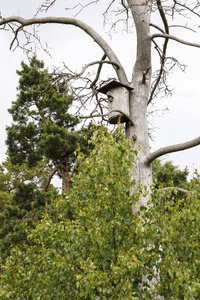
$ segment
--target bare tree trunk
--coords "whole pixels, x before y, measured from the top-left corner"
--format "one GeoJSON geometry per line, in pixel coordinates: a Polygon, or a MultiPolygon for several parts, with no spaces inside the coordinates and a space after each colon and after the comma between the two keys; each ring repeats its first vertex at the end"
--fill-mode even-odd
{"type": "MultiPolygon", "coordinates": [[[[130,116],[133,121],[134,119],[134,126],[128,123],[126,132],[127,138],[132,139],[132,146],[134,150],[139,150],[138,155],[138,159],[136,169],[134,165],[133,176],[137,184],[142,184],[148,188],[149,188],[152,183],[152,177],[151,164],[146,164],[146,157],[150,154],[150,150],[147,121],[147,105],[150,92],[151,76],[151,41],[149,28],[151,9],[151,1],[127,0],[135,22],[137,35],[137,56],[132,76],[132,84],[133,90],[130,94],[130,116]]],[[[149,197],[142,197],[138,204],[139,206],[143,205],[146,206],[149,197]]]]}

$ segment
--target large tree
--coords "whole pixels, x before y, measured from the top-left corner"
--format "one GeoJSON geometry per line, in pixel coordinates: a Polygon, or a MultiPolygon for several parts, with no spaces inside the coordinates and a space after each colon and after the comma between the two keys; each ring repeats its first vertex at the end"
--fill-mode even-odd
{"type": "Polygon", "coordinates": [[[8,155],[12,164],[22,164],[26,161],[29,167],[34,167],[37,163],[45,158],[51,168],[51,172],[49,172],[49,180],[47,180],[45,190],[47,190],[51,179],[54,174],[59,170],[63,181],[63,190],[67,189],[70,183],[69,173],[73,158],[73,153],[75,150],[78,142],[82,142],[83,148],[86,143],[83,138],[83,130],[80,132],[73,130],[79,121],[76,117],[69,113],[69,110],[72,106],[73,98],[68,91],[67,85],[63,82],[58,82],[56,78],[45,68],[44,63],[33,56],[30,61],[29,65],[23,62],[21,64],[22,69],[16,73],[20,76],[19,82],[17,99],[12,102],[12,107],[7,111],[12,115],[13,121],[12,125],[7,127],[7,138],[6,143],[8,147],[8,155]]]}
{"type": "MultiPolygon", "coordinates": [[[[11,45],[20,45],[20,33],[24,33],[29,42],[32,35],[39,38],[36,34],[39,30],[34,30],[34,26],[45,24],[56,24],[71,25],[79,28],[92,38],[103,51],[102,59],[86,65],[80,73],[74,73],[66,69],[57,75],[68,80],[69,80],[83,77],[87,68],[92,65],[98,66],[95,76],[92,79],[86,75],[83,82],[86,82],[85,91],[90,87],[92,92],[91,94],[84,93],[84,101],[81,97],[81,103],[85,105],[87,100],[92,93],[96,102],[96,106],[93,112],[98,111],[99,114],[105,115],[105,103],[98,95],[97,89],[98,83],[102,83],[101,72],[103,64],[108,64],[114,68],[115,75],[119,82],[133,88],[130,93],[129,104],[130,114],[129,119],[126,123],[126,137],[132,140],[132,148],[136,150],[140,149],[138,159],[134,169],[133,175],[138,183],[143,183],[143,185],[150,186],[152,182],[152,177],[151,164],[157,158],[168,153],[184,150],[200,144],[200,137],[180,144],[172,145],[159,149],[152,153],[150,152],[147,116],[147,108],[150,103],[163,92],[167,94],[169,91],[166,79],[171,66],[177,63],[177,59],[168,54],[168,47],[171,41],[182,44],[184,48],[190,46],[200,48],[200,44],[181,39],[177,36],[170,33],[171,28],[175,29],[178,27],[187,30],[189,29],[189,17],[200,17],[200,3],[174,1],[170,2],[146,0],[120,0],[105,3],[105,20],[109,18],[109,13],[113,6],[116,12],[116,18],[113,22],[113,29],[122,19],[128,27],[134,25],[137,37],[137,52],[132,72],[132,78],[129,83],[126,72],[113,49],[109,45],[96,31],[87,24],[75,17],[70,18],[66,17],[40,17],[40,14],[30,19],[24,19],[19,16],[5,17],[1,19],[0,24],[4,29],[12,28],[14,34],[14,38],[11,45]],[[160,64],[159,70],[152,66],[151,49],[154,44],[159,56],[160,64]],[[152,80],[152,71],[156,71],[152,80]],[[28,30],[33,27],[33,31],[28,30]],[[150,23],[152,19],[154,23],[150,23]]],[[[72,1],[76,10],[80,8],[80,12],[94,4],[102,4],[102,1],[91,0],[87,1],[72,1]]],[[[45,0],[41,6],[42,10],[48,11],[56,2],[56,0],[45,0]]],[[[146,205],[147,197],[142,197],[139,201],[139,205],[146,205]]],[[[79,89],[74,89],[80,99],[83,86],[79,89]]],[[[68,3],[65,8],[69,10],[68,3]]]]}

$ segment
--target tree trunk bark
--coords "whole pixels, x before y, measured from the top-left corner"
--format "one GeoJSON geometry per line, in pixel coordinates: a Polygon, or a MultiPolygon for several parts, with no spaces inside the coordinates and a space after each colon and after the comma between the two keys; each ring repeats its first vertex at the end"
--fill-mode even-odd
{"type": "Polygon", "coordinates": [[[69,176],[69,170],[68,165],[63,163],[61,167],[62,181],[62,193],[63,193],[69,190],[71,186],[72,182],[70,177],[69,176]]]}
{"type": "MultiPolygon", "coordinates": [[[[151,1],[131,0],[127,0],[132,13],[135,23],[137,35],[137,55],[135,65],[133,70],[131,86],[133,87],[133,91],[130,94],[130,118],[134,121],[134,126],[127,122],[126,137],[132,140],[132,149],[138,151],[138,157],[136,166],[134,166],[133,174],[133,178],[136,182],[136,185],[141,184],[149,189],[152,183],[152,175],[151,164],[146,164],[146,159],[150,153],[150,150],[147,121],[147,105],[150,92],[151,78],[151,41],[149,29],[151,10],[151,1]]],[[[144,205],[146,207],[149,197],[147,196],[142,197],[137,205],[139,206],[144,205]]]]}

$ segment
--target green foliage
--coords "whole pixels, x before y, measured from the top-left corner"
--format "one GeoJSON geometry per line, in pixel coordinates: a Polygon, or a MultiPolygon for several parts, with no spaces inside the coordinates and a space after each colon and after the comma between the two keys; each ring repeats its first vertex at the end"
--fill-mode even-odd
{"type": "Polygon", "coordinates": [[[194,175],[190,182],[190,186],[200,193],[200,176],[197,171],[198,170],[195,170],[194,175]]]}
{"type": "Polygon", "coordinates": [[[0,254],[4,259],[10,252],[10,248],[25,241],[26,241],[26,232],[24,228],[25,225],[30,226],[34,226],[35,221],[41,218],[45,208],[46,203],[49,202],[52,196],[57,194],[56,189],[52,186],[49,187],[49,193],[47,194],[43,192],[50,171],[45,160],[37,163],[34,167],[30,168],[25,160],[22,164],[13,165],[8,158],[0,167],[0,254]]]}
{"type": "Polygon", "coordinates": [[[65,189],[69,188],[66,178],[69,179],[68,172],[74,168],[74,153],[79,143],[82,149],[86,154],[89,150],[87,142],[95,128],[91,123],[87,128],[75,132],[75,127],[79,122],[78,118],[68,112],[72,108],[73,102],[73,97],[69,93],[67,86],[64,82],[60,82],[56,77],[49,73],[48,69],[44,67],[44,62],[39,60],[33,55],[29,65],[21,63],[22,70],[16,72],[20,77],[19,82],[17,100],[12,102],[12,106],[9,111],[13,119],[13,124],[7,128],[7,138],[6,143],[8,147],[8,155],[10,160],[13,165],[22,165],[25,161],[29,168],[34,166],[39,162],[45,159],[47,166],[51,167],[51,171],[49,174],[49,180],[47,180],[45,190],[48,189],[49,183],[55,173],[63,178],[63,182],[67,182],[65,189]]]}
{"type": "Polygon", "coordinates": [[[26,226],[30,227],[34,227],[37,220],[41,218],[46,205],[57,192],[49,183],[49,179],[55,167],[62,162],[62,168],[66,168],[67,172],[74,163],[74,152],[79,142],[85,153],[88,151],[88,135],[94,131],[94,127],[91,123],[87,128],[75,133],[74,128],[79,121],[67,112],[71,108],[73,99],[69,93],[66,85],[58,83],[56,79],[44,67],[44,63],[33,57],[28,65],[22,62],[22,70],[17,72],[20,77],[18,91],[17,100],[12,102],[12,106],[9,110],[13,118],[13,124],[7,128],[7,134],[8,156],[7,161],[0,166],[0,243],[0,253],[3,258],[7,257],[10,253],[10,248],[25,241],[27,242],[26,235],[26,226]],[[41,191],[47,190],[51,193],[47,194],[41,191]]]}
{"type": "MultiPolygon", "coordinates": [[[[46,160],[37,162],[35,165],[30,168],[26,160],[21,164],[12,164],[8,157],[7,160],[0,165],[0,212],[3,211],[5,205],[10,204],[13,197],[13,195],[16,190],[18,183],[26,183],[31,182],[36,185],[39,189],[44,190],[48,178],[51,171],[46,160]]],[[[49,190],[54,188],[50,186],[49,190]]]]}
{"type": "Polygon", "coordinates": [[[144,242],[143,254],[146,258],[145,264],[147,268],[155,268],[159,273],[160,281],[156,286],[157,294],[162,295],[166,299],[177,299],[181,300],[200,299],[200,278],[199,276],[200,268],[200,206],[197,189],[188,192],[186,199],[174,202],[172,199],[173,198],[172,191],[169,190],[164,193],[160,191],[154,191],[152,198],[152,202],[153,206],[146,212],[145,216],[147,221],[144,224],[144,234],[143,238],[144,242]],[[168,198],[168,201],[163,200],[163,196],[168,198]]]}
{"type": "Polygon", "coordinates": [[[1,202],[0,221],[0,254],[3,259],[10,253],[10,248],[25,241],[26,241],[26,232],[24,227],[25,225],[33,227],[35,222],[42,217],[46,203],[50,201],[52,195],[57,194],[56,189],[50,186],[48,195],[43,192],[48,177],[49,171],[46,161],[39,161],[34,167],[30,168],[25,160],[22,164],[13,165],[8,158],[0,167],[0,197],[1,202]]]}
{"type": "Polygon", "coordinates": [[[78,170],[77,174],[73,176],[73,187],[68,195],[52,201],[50,210],[34,229],[30,230],[25,226],[26,242],[14,247],[6,261],[1,263],[0,299],[119,299],[152,300],[161,295],[166,299],[196,300],[200,298],[200,281],[199,277],[200,267],[199,253],[200,239],[200,205],[195,185],[190,186],[194,189],[187,194],[186,199],[173,202],[172,192],[168,190],[164,192],[153,190],[151,203],[148,210],[142,206],[136,214],[132,215],[132,207],[143,194],[142,187],[136,188],[130,177],[130,171],[138,156],[132,150],[120,129],[115,137],[103,129],[99,133],[95,133],[91,141],[94,148],[88,157],[78,153],[76,166],[78,170]],[[133,186],[136,190],[132,197],[128,192],[133,186]]]}
{"type": "Polygon", "coordinates": [[[72,154],[76,148],[78,134],[73,131],[79,120],[72,116],[68,111],[72,105],[73,97],[68,92],[67,86],[58,82],[48,71],[44,66],[44,62],[40,61],[34,56],[30,62],[30,66],[22,62],[22,70],[16,72],[20,76],[19,83],[17,100],[12,102],[12,106],[9,110],[13,118],[13,124],[7,128],[7,138],[6,143],[8,146],[8,154],[13,164],[22,163],[26,160],[32,166],[45,157],[56,165],[62,160],[62,154],[64,150],[67,156],[72,154]]]}
{"type": "Polygon", "coordinates": [[[55,203],[53,214],[49,215],[32,231],[28,235],[29,243],[34,246],[26,246],[25,250],[14,249],[5,266],[2,266],[2,295],[9,295],[10,299],[19,297],[31,299],[39,297],[49,299],[134,299],[136,288],[141,277],[138,273],[138,252],[135,247],[133,230],[136,226],[137,218],[133,218],[131,206],[138,200],[139,193],[132,196],[128,195],[130,188],[135,183],[130,180],[130,171],[137,154],[132,152],[130,145],[120,130],[115,138],[104,129],[99,134],[95,133],[91,143],[96,146],[87,159],[80,153],[77,158],[78,173],[73,178],[73,187],[66,198],[55,203]],[[18,275],[13,277],[13,267],[18,275]]]}
{"type": "Polygon", "coordinates": [[[155,160],[152,164],[153,180],[154,178],[155,187],[158,188],[159,186],[168,187],[172,185],[184,188],[188,186],[187,177],[189,173],[188,169],[186,168],[182,171],[178,169],[178,167],[173,165],[170,161],[162,165],[160,161],[161,160],[155,160]]]}
{"type": "Polygon", "coordinates": [[[10,255],[10,250],[13,246],[18,245],[18,247],[25,242],[27,242],[27,228],[33,228],[38,220],[42,218],[47,204],[50,203],[51,199],[56,193],[51,192],[47,193],[38,189],[36,185],[32,183],[18,183],[15,188],[15,191],[12,195],[12,200],[6,204],[3,210],[0,214],[0,255],[3,259],[10,255]]]}

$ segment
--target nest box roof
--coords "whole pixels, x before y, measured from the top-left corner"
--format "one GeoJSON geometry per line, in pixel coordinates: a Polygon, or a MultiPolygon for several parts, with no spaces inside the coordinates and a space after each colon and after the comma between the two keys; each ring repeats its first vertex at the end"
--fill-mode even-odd
{"type": "Polygon", "coordinates": [[[127,85],[125,85],[121,83],[114,80],[112,81],[98,89],[99,92],[105,94],[107,94],[108,90],[112,88],[119,87],[124,87],[128,89],[129,91],[133,90],[133,88],[127,85]]]}

